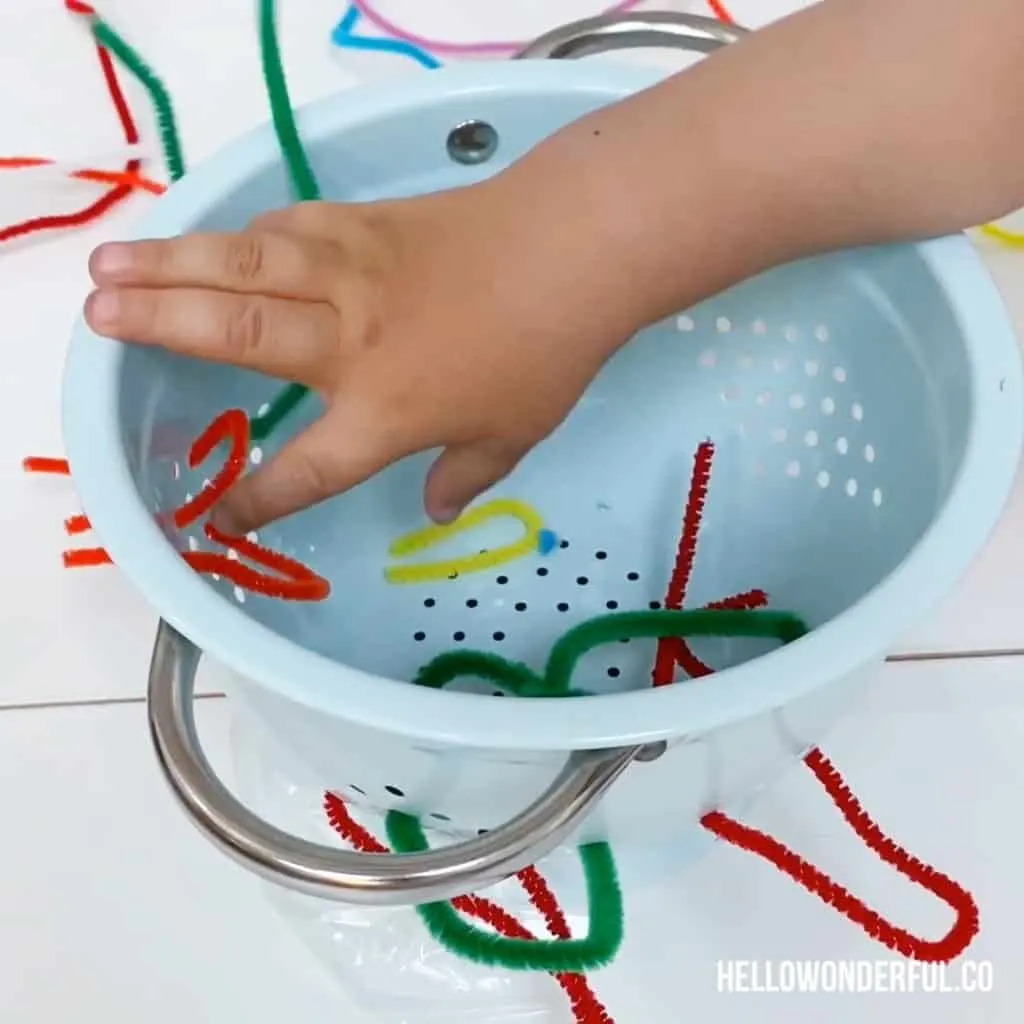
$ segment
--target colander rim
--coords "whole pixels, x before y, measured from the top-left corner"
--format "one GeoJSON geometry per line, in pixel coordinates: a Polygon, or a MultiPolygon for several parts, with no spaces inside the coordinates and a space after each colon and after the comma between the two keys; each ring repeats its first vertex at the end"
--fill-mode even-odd
{"type": "MultiPolygon", "coordinates": [[[[880,658],[942,598],[966,570],[998,520],[1014,479],[1024,432],[1024,379],[1016,336],[995,285],[967,238],[954,236],[916,244],[960,323],[970,373],[972,412],[965,453],[946,502],[905,560],[852,606],[798,642],[704,680],[683,685],[567,701],[496,701],[488,696],[426,690],[339,664],[296,644],[255,621],[190,570],[170,545],[137,495],[120,437],[118,384],[124,346],[94,334],[79,317],[73,332],[64,373],[63,418],[66,449],[83,507],[113,559],[161,616],[210,656],[261,687],[304,706],[372,729],[438,745],[507,750],[574,750],[650,742],[697,733],[772,710],[830,681],[839,679],[880,658]]],[[[566,63],[536,61],[456,65],[420,77],[357,87],[359,102],[341,103],[329,96],[298,111],[302,134],[311,141],[370,121],[461,95],[478,98],[484,91],[548,92],[552,89],[581,89],[615,99],[653,83],[664,73],[601,60],[566,63]]],[[[129,237],[167,237],[181,232],[225,193],[279,158],[271,128],[264,126],[235,140],[171,188],[138,223],[129,237]]]]}

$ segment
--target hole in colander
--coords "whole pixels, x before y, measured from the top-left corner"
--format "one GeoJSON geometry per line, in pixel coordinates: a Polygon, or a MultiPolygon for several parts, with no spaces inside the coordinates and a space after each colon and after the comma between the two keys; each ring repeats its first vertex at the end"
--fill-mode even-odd
{"type": "Polygon", "coordinates": [[[844,455],[848,453],[849,449],[849,443],[846,437],[839,437],[836,442],[836,449],[839,454],[844,455]]]}
{"type": "Polygon", "coordinates": [[[788,463],[786,467],[786,475],[794,479],[800,476],[801,470],[800,462],[794,460],[788,463]]]}
{"type": "Polygon", "coordinates": [[[792,325],[788,325],[784,327],[783,333],[784,339],[790,342],[798,341],[799,333],[796,327],[792,325]]]}
{"type": "Polygon", "coordinates": [[[384,788],[387,793],[397,798],[404,798],[405,794],[401,789],[392,785],[386,785],[384,788]]]}
{"type": "Polygon", "coordinates": [[[842,366],[838,366],[833,369],[832,376],[835,381],[839,383],[845,382],[847,378],[846,370],[842,366]]]}
{"type": "Polygon", "coordinates": [[[805,372],[808,377],[817,377],[820,367],[819,362],[812,360],[805,361],[804,368],[805,372]]]}
{"type": "Polygon", "coordinates": [[[806,401],[803,395],[798,393],[795,393],[790,396],[789,403],[790,407],[795,410],[800,410],[804,408],[806,404],[806,401]]]}
{"type": "Polygon", "coordinates": [[[457,642],[462,642],[465,638],[466,634],[462,631],[456,631],[453,635],[453,640],[457,642]]]}
{"type": "Polygon", "coordinates": [[[682,332],[692,332],[695,328],[695,323],[692,317],[686,315],[677,316],[676,325],[678,330],[682,332]]]}
{"type": "Polygon", "coordinates": [[[863,408],[859,403],[855,403],[851,409],[851,415],[855,421],[862,421],[864,417],[864,412],[863,408]]]}
{"type": "Polygon", "coordinates": [[[607,675],[612,678],[616,678],[620,676],[621,672],[619,668],[615,666],[610,666],[607,670],[607,675]]]}
{"type": "Polygon", "coordinates": [[[502,642],[505,638],[505,633],[501,631],[497,631],[493,633],[493,639],[498,642],[502,642]]]}
{"type": "Polygon", "coordinates": [[[570,607],[568,603],[564,602],[561,602],[556,605],[558,611],[563,612],[567,612],[570,607]]]}
{"type": "Polygon", "coordinates": [[[349,790],[357,794],[362,796],[366,796],[366,792],[362,788],[357,785],[353,784],[349,784],[348,787],[349,790]]]}
{"type": "Polygon", "coordinates": [[[526,602],[520,602],[522,601],[516,603],[514,607],[517,612],[522,612],[527,610],[527,606],[526,602]]]}
{"type": "Polygon", "coordinates": [[[484,121],[475,119],[466,121],[458,125],[449,133],[447,141],[447,150],[452,160],[463,165],[478,165],[491,159],[498,147],[499,138],[496,129],[490,124],[484,121]]]}
{"type": "Polygon", "coordinates": [[[845,489],[848,496],[852,497],[856,496],[858,489],[858,483],[856,479],[851,478],[846,481],[845,489]]]}
{"type": "Polygon", "coordinates": [[[469,608],[476,608],[479,604],[478,600],[474,598],[471,598],[466,600],[466,606],[469,608]]]}
{"type": "Polygon", "coordinates": [[[875,488],[872,494],[872,501],[875,507],[880,507],[882,503],[883,497],[882,492],[879,488],[875,488]]]}
{"type": "Polygon", "coordinates": [[[436,606],[436,600],[433,598],[426,598],[424,601],[424,606],[429,608],[436,606]]]}
{"type": "Polygon", "coordinates": [[[640,578],[639,572],[631,571],[626,574],[626,579],[632,582],[638,581],[640,578]]]}
{"type": "Polygon", "coordinates": [[[614,600],[608,600],[606,603],[606,608],[609,610],[616,610],[618,607],[618,602],[614,600]]]}
{"type": "Polygon", "coordinates": [[[434,812],[429,815],[430,819],[436,820],[442,822],[450,822],[452,818],[442,813],[438,812],[434,812]]]}
{"type": "Polygon", "coordinates": [[[649,602],[649,606],[650,610],[659,610],[661,607],[661,601],[653,600],[649,602]]]}
{"type": "Polygon", "coordinates": [[[716,328],[719,333],[728,333],[732,327],[731,321],[726,317],[719,317],[716,321],[716,328]]]}
{"type": "Polygon", "coordinates": [[[824,325],[818,325],[814,331],[815,338],[822,342],[827,342],[829,339],[829,333],[828,328],[824,325]]]}
{"type": "Polygon", "coordinates": [[[589,583],[589,579],[585,576],[581,576],[576,578],[576,583],[581,586],[585,586],[589,583]]]}
{"type": "Polygon", "coordinates": [[[824,470],[817,472],[816,481],[819,487],[823,489],[827,488],[830,484],[831,480],[830,474],[824,470]]]}
{"type": "Polygon", "coordinates": [[[496,577],[496,583],[499,585],[506,585],[508,582],[508,577],[504,575],[496,577]]]}
{"type": "Polygon", "coordinates": [[[606,551],[600,550],[595,553],[595,558],[599,560],[603,560],[608,557],[606,551]]]}
{"type": "Polygon", "coordinates": [[[420,642],[424,641],[426,638],[426,633],[422,631],[417,631],[413,637],[415,641],[420,642]]]}
{"type": "Polygon", "coordinates": [[[831,415],[835,413],[836,407],[834,399],[830,397],[825,397],[821,403],[821,410],[824,415],[831,415]]]}
{"type": "Polygon", "coordinates": [[[869,463],[874,463],[876,455],[874,447],[869,444],[864,447],[864,459],[869,463]]]}
{"type": "Polygon", "coordinates": [[[258,465],[262,462],[263,456],[262,448],[254,447],[251,451],[249,457],[250,460],[253,465],[258,465]]]}
{"type": "Polygon", "coordinates": [[[549,570],[545,567],[539,567],[536,571],[536,575],[543,577],[549,575],[549,570]]]}
{"type": "Polygon", "coordinates": [[[561,549],[566,549],[570,547],[570,543],[567,539],[562,539],[559,545],[561,549]]]}

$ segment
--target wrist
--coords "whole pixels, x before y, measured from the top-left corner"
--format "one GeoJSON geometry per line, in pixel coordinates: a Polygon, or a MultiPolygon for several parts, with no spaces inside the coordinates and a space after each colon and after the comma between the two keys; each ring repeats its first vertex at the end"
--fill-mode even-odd
{"type": "MultiPolygon", "coordinates": [[[[636,152],[650,153],[650,145],[633,147],[628,136],[649,134],[640,119],[621,106],[604,109],[561,130],[493,182],[516,202],[523,220],[534,228],[553,257],[572,270],[572,293],[588,310],[588,317],[610,327],[615,348],[643,327],[682,310],[757,273],[800,254],[800,242],[772,211],[785,209],[785,201],[764,201],[746,158],[701,138],[703,117],[682,128],[693,137],[684,161],[678,160],[678,142],[670,145],[674,152],[637,159],[636,152]]],[[[677,107],[673,116],[676,124],[683,120],[677,107]]]]}

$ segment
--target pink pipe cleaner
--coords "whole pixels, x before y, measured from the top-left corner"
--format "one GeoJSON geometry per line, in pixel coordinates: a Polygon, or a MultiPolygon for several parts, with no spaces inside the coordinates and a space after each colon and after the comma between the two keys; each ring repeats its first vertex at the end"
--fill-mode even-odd
{"type": "MultiPolygon", "coordinates": [[[[440,55],[473,55],[514,53],[526,43],[506,41],[484,41],[461,43],[426,38],[410,32],[393,23],[378,11],[370,0],[353,0],[353,5],[367,21],[382,33],[432,53],[440,55]]],[[[607,14],[626,13],[639,5],[644,0],[621,0],[603,12],[607,14]]]]}

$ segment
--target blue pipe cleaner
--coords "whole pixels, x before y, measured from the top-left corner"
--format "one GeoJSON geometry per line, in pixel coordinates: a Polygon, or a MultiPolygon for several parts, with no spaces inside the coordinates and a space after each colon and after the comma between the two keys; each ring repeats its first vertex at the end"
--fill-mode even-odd
{"type": "Polygon", "coordinates": [[[334,44],[341,48],[371,52],[391,53],[412,59],[428,70],[440,68],[442,64],[439,60],[425,50],[406,41],[390,38],[379,38],[356,35],[355,30],[361,19],[361,12],[353,3],[348,9],[332,33],[331,39],[334,44]]]}

